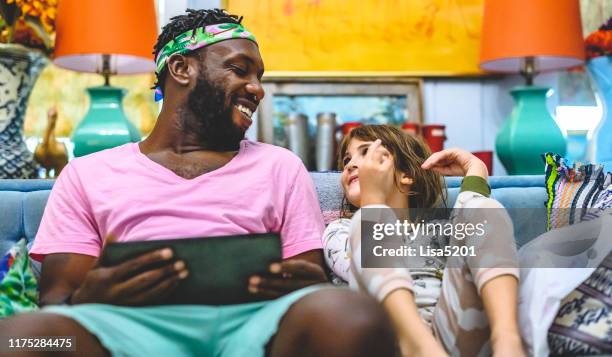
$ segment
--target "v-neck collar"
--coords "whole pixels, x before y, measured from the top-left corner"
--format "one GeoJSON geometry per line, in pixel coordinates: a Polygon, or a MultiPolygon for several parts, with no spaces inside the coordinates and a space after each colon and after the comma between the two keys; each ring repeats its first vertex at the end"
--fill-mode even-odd
{"type": "Polygon", "coordinates": [[[152,160],[140,150],[139,142],[132,145],[132,149],[138,161],[147,167],[167,177],[171,177],[173,180],[181,182],[194,182],[202,180],[205,178],[219,174],[227,170],[236,164],[236,163],[244,153],[248,140],[245,139],[240,142],[238,153],[225,164],[224,165],[213,170],[199,175],[193,178],[188,179],[178,175],[173,171],[162,165],[152,160]]]}

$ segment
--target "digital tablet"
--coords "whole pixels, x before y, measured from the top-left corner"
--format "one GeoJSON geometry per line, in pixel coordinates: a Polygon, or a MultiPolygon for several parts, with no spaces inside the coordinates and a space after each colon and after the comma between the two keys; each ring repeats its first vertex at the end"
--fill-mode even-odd
{"type": "MultiPolygon", "coordinates": [[[[280,235],[273,233],[215,237],[109,243],[105,248],[100,259],[100,265],[105,266],[114,266],[130,259],[161,248],[171,248],[174,253],[172,259],[184,261],[189,272],[188,277],[181,281],[175,291],[160,304],[196,304],[219,305],[246,303],[264,300],[248,292],[248,280],[252,275],[269,273],[270,263],[282,261],[280,235]]],[[[150,265],[147,270],[155,267],[150,265]]]]}

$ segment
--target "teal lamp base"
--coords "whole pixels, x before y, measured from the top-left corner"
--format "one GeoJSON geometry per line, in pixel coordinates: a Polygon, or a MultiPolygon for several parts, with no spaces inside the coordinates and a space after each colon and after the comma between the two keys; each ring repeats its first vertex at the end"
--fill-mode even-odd
{"type": "Polygon", "coordinates": [[[74,143],[74,157],[82,156],[102,150],[118,146],[130,142],[135,142],[139,141],[141,137],[138,130],[127,118],[122,108],[122,100],[124,96],[124,90],[120,88],[109,86],[101,86],[86,88],[90,97],[90,106],[89,110],[74,132],[72,139],[74,143]]]}
{"type": "Polygon", "coordinates": [[[527,86],[512,88],[511,93],[515,101],[515,106],[510,116],[501,129],[496,138],[496,150],[499,158],[509,175],[522,175],[543,174],[544,165],[541,158],[541,153],[552,152],[562,155],[566,154],[566,141],[560,129],[546,107],[546,94],[550,89],[539,87],[527,86]]]}

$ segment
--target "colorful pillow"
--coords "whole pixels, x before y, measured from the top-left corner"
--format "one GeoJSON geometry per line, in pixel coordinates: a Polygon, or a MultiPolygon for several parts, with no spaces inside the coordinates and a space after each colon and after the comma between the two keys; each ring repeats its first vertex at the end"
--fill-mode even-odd
{"type": "Polygon", "coordinates": [[[9,251],[0,261],[0,319],[17,313],[19,313],[38,309],[37,303],[38,299],[38,289],[37,282],[30,264],[27,248],[26,240],[22,239],[12,247],[9,251]]]}
{"type": "Polygon", "coordinates": [[[612,178],[612,173],[604,174],[602,165],[588,164],[584,165],[580,163],[572,164],[558,154],[546,153],[543,157],[545,164],[545,183],[548,195],[548,199],[546,203],[547,213],[547,230],[561,227],[583,221],[584,217],[605,188],[604,184],[608,185],[612,178]]]}

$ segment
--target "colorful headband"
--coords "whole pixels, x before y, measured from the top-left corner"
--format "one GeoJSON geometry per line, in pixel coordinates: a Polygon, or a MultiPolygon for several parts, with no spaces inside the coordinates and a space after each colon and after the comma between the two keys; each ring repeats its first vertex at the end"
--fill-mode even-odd
{"type": "MultiPolygon", "coordinates": [[[[256,43],[255,37],[240,24],[232,23],[221,23],[198,28],[194,31],[190,30],[179,35],[164,46],[159,53],[156,59],[156,68],[157,74],[161,73],[166,64],[169,57],[174,54],[185,54],[203,47],[211,45],[229,39],[247,39],[256,43]]],[[[155,88],[155,101],[161,100],[163,96],[160,86],[155,88]]]]}

